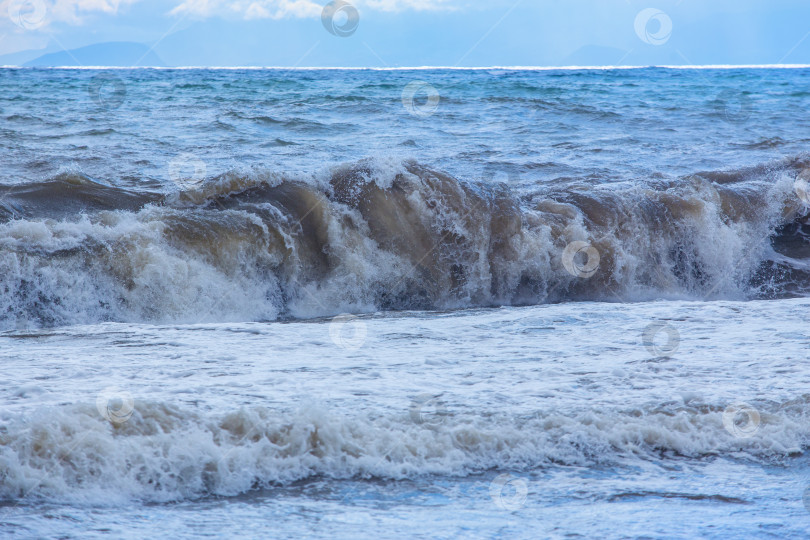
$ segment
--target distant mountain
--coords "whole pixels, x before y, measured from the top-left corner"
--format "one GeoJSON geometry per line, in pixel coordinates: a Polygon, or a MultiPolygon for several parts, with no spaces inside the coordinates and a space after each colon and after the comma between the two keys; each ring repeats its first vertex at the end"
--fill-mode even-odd
{"type": "Polygon", "coordinates": [[[45,49],[33,50],[29,50],[3,55],[0,56],[0,66],[23,66],[24,64],[41,56],[50,49],[45,49]]]}
{"type": "Polygon", "coordinates": [[[67,51],[62,51],[46,54],[22,64],[27,67],[82,66],[127,67],[138,66],[145,66],[164,67],[164,63],[157,54],[144,44],[128,42],[106,42],[67,51]]]}

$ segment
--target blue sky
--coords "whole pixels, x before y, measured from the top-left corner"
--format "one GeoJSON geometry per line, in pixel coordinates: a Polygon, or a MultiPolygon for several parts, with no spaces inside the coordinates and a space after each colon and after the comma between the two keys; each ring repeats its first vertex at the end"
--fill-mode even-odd
{"type": "Polygon", "coordinates": [[[330,34],[322,20],[324,0],[0,0],[0,56],[29,51],[15,56],[26,60],[44,53],[115,41],[139,42],[152,50],[167,65],[236,66],[243,65],[288,66],[364,66],[369,67],[434,65],[453,66],[531,65],[536,66],[591,65],[740,64],[810,63],[810,3],[805,0],[676,0],[655,2],[626,0],[356,0],[336,12],[337,30],[330,34]],[[346,36],[336,35],[347,22],[350,27],[346,36]],[[358,15],[356,29],[346,16],[358,15]]]}

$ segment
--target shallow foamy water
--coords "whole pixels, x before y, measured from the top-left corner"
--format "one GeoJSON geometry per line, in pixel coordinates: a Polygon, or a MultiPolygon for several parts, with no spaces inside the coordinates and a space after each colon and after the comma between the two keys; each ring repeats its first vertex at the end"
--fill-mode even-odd
{"type": "Polygon", "coordinates": [[[181,537],[204,533],[338,536],[423,534],[437,537],[552,536],[624,537],[638,535],[731,537],[756,532],[781,536],[802,536],[810,519],[801,497],[810,480],[807,463],[810,333],[805,325],[810,299],[722,302],[584,303],[437,313],[409,312],[301,322],[152,326],[115,323],[40,331],[18,330],[2,334],[2,358],[6,379],[2,399],[3,530],[8,535],[146,535],[168,530],[181,537]],[[735,419],[731,405],[749,412],[735,419]]]}

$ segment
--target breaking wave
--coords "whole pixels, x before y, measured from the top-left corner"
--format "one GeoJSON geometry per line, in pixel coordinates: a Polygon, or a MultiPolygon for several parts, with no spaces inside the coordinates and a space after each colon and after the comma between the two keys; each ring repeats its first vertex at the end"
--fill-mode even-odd
{"type": "Polygon", "coordinates": [[[767,298],[806,294],[810,287],[810,251],[807,191],[801,191],[810,159],[804,156],[743,170],[699,173],[683,178],[594,185],[578,182],[539,187],[532,193],[516,193],[508,185],[459,180],[419,163],[369,160],[343,165],[312,177],[294,177],[271,171],[230,172],[167,194],[117,188],[68,172],[45,182],[15,186],[0,199],[0,326],[8,328],[18,324],[56,325],[110,321],[141,322],[194,322],[326,316],[338,313],[396,309],[443,309],[583,300],[628,301],[656,298],[767,298]]]}
{"type": "Polygon", "coordinates": [[[451,410],[418,423],[411,414],[367,417],[339,415],[317,405],[286,412],[251,407],[215,417],[161,402],[135,402],[126,421],[107,421],[91,404],[41,408],[23,417],[6,417],[0,436],[0,500],[64,500],[109,503],[131,500],[161,502],[215,495],[229,496],[312,478],[406,479],[435,475],[466,476],[494,469],[525,471],[552,465],[609,466],[679,458],[711,459],[720,456],[776,465],[801,454],[810,440],[806,397],[786,403],[761,405],[754,428],[737,437],[727,423],[722,409],[704,403],[670,404],[630,410],[590,410],[574,414],[546,411],[524,416],[456,414],[451,410]]]}

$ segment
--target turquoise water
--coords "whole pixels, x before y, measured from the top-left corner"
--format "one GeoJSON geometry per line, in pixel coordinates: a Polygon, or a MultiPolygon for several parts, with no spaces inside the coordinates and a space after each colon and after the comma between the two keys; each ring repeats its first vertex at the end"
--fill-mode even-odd
{"type": "Polygon", "coordinates": [[[740,168],[807,151],[810,70],[806,69],[644,69],[575,71],[440,70],[365,71],[361,70],[92,70],[4,69],[0,72],[3,124],[3,182],[51,177],[63,167],[74,167],[90,176],[119,185],[143,186],[145,181],[168,182],[168,164],[178,153],[200,154],[212,176],[242,165],[256,165],[284,172],[311,171],[373,155],[408,156],[440,167],[464,179],[474,180],[489,172],[529,185],[569,178],[591,178],[599,182],[644,178],[657,174],[679,176],[705,170],[740,168]],[[415,82],[405,97],[414,94],[416,109],[403,106],[403,92],[415,82]],[[429,95],[438,97],[435,110],[429,95]]]}

